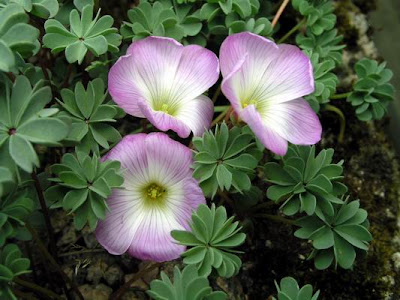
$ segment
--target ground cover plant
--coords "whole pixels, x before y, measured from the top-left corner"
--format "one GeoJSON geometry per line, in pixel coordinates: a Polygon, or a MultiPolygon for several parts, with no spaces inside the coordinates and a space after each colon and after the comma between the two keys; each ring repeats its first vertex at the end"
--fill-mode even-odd
{"type": "MultiPolygon", "coordinates": [[[[337,102],[350,102],[359,123],[383,119],[394,93],[390,80],[393,74],[383,63],[364,57],[353,66],[357,77],[351,90],[337,94],[338,77],[335,72],[342,63],[342,51],[346,46],[337,30],[333,2],[329,0],[260,1],[256,0],[142,0],[123,12],[124,16],[116,19],[102,10],[102,1],[0,0],[0,298],[84,299],[74,277],[65,273],[59,263],[64,251],[57,244],[51,216],[61,212],[72,218],[76,231],[92,231],[101,247],[94,250],[105,251],[121,260],[124,254],[129,260],[146,262],[133,278],[112,291],[111,299],[122,299],[133,282],[169,261],[177,262],[171,273],[160,272],[147,288],[146,295],[153,299],[228,299],[228,293],[214,285],[218,278],[231,280],[240,273],[248,249],[249,235],[256,236],[264,228],[251,226],[258,218],[272,220],[277,227],[287,224],[294,227],[294,237],[309,241],[308,256],[310,267],[320,270],[351,270],[365,255],[373,238],[367,212],[343,181],[346,170],[341,159],[336,159],[332,148],[322,149],[319,143],[324,133],[321,111],[332,111],[339,119],[336,138],[339,144],[351,131],[337,102]],[[290,9],[295,15],[293,28],[281,22],[282,17],[290,9]],[[38,280],[36,259],[40,259],[43,278],[38,280]]],[[[313,282],[302,282],[288,274],[275,280],[276,293],[262,295],[266,299],[314,300],[324,296],[324,287],[312,288],[313,282]]]]}

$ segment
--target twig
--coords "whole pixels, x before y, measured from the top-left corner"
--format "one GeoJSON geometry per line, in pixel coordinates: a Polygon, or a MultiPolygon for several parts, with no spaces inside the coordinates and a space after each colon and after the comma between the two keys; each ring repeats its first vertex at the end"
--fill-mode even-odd
{"type": "Polygon", "coordinates": [[[100,253],[104,253],[104,250],[102,249],[84,249],[86,250],[74,251],[73,251],[65,253],[59,254],[58,257],[63,257],[77,255],[85,254],[100,253]]]}
{"type": "Polygon", "coordinates": [[[69,284],[74,291],[78,297],[79,299],[84,300],[84,298],[78,288],[76,284],[66,275],[53,257],[47,250],[47,249],[43,243],[40,239],[35,229],[31,227],[27,222],[25,227],[29,230],[38,246],[40,251],[50,263],[54,266],[57,271],[61,276],[63,280],[69,284]]]}
{"type": "Polygon", "coordinates": [[[290,0],[284,0],[278,10],[272,22],[272,27],[275,27],[280,17],[288,4],[290,0]]]}
{"type": "Polygon", "coordinates": [[[48,297],[51,298],[62,300],[63,298],[59,295],[50,290],[49,290],[31,282],[26,281],[17,277],[13,279],[14,282],[19,285],[26,288],[39,293],[48,297]]]}
{"type": "Polygon", "coordinates": [[[112,300],[117,300],[121,299],[123,295],[127,292],[132,284],[132,283],[141,278],[147,273],[156,268],[162,265],[162,263],[149,263],[148,265],[138,272],[128,281],[113,294],[111,295],[109,299],[112,300]]]}
{"type": "Polygon", "coordinates": [[[47,206],[44,198],[43,191],[41,187],[40,182],[35,171],[33,171],[31,175],[34,182],[35,187],[39,200],[44,217],[47,230],[49,238],[50,251],[55,258],[57,254],[57,250],[53,231],[47,206]]]}
{"type": "Polygon", "coordinates": [[[328,104],[324,107],[326,111],[330,111],[335,113],[339,116],[340,124],[340,131],[338,137],[338,142],[341,143],[344,141],[344,138],[346,126],[346,121],[345,117],[343,113],[340,109],[335,106],[328,104]]]}
{"type": "Polygon", "coordinates": [[[217,89],[212,98],[212,102],[215,103],[217,99],[221,92],[221,84],[220,84],[217,89]]]}

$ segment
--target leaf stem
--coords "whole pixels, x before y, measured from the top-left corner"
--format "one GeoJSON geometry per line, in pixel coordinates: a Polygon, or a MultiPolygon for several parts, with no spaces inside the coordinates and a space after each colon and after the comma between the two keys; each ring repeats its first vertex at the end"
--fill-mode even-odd
{"type": "Polygon", "coordinates": [[[229,105],[225,105],[227,106],[215,106],[214,108],[214,112],[222,112],[226,110],[228,107],[229,109],[229,105]]]}
{"type": "Polygon", "coordinates": [[[217,124],[222,120],[223,120],[225,116],[228,112],[230,110],[230,106],[229,106],[215,118],[211,124],[211,127],[215,126],[217,124]]]}
{"type": "Polygon", "coordinates": [[[37,292],[50,298],[62,300],[63,298],[59,295],[50,290],[40,286],[34,283],[23,280],[17,277],[13,279],[13,283],[14,282],[19,285],[35,292],[37,292]]]}
{"type": "Polygon", "coordinates": [[[340,109],[335,106],[328,104],[324,107],[326,111],[330,111],[335,113],[339,116],[340,124],[340,131],[338,137],[338,142],[341,143],[344,141],[344,138],[346,126],[346,121],[345,117],[343,113],[340,109]]]}
{"type": "Polygon", "coordinates": [[[217,89],[212,98],[212,102],[215,103],[217,99],[221,92],[221,84],[220,84],[217,89]]]}
{"type": "Polygon", "coordinates": [[[289,3],[291,1],[289,0],[283,0],[283,1],[278,10],[272,22],[272,27],[276,27],[275,26],[277,23],[280,17],[289,3]]]}
{"type": "Polygon", "coordinates": [[[141,278],[146,274],[152,270],[162,265],[162,263],[151,263],[151,261],[148,265],[141,270],[134,274],[132,278],[128,281],[113,294],[115,295],[111,295],[110,299],[117,300],[121,299],[122,297],[128,290],[132,284],[132,283],[141,278]]]}
{"type": "Polygon", "coordinates": [[[267,219],[271,220],[275,222],[283,223],[294,226],[294,221],[283,217],[278,215],[264,214],[256,214],[255,217],[258,217],[267,219]]]}
{"type": "Polygon", "coordinates": [[[336,95],[331,96],[331,99],[335,100],[336,99],[347,99],[351,94],[351,92],[347,92],[349,93],[334,94],[336,95]]]}
{"type": "Polygon", "coordinates": [[[279,40],[278,39],[278,44],[282,43],[286,40],[294,33],[300,29],[306,22],[306,21],[307,20],[303,19],[288,32],[279,40]]]}
{"type": "Polygon", "coordinates": [[[38,177],[36,173],[36,171],[33,171],[31,175],[34,182],[35,187],[39,200],[43,215],[44,215],[45,222],[49,238],[49,241],[50,251],[55,258],[57,254],[57,250],[55,241],[54,234],[50,219],[49,213],[44,197],[42,188],[38,177]]]}

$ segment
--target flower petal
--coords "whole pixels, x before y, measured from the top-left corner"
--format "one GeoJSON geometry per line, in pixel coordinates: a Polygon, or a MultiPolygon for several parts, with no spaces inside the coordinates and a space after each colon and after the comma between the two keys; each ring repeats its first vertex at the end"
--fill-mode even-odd
{"type": "Polygon", "coordinates": [[[260,140],[264,146],[276,154],[281,155],[285,155],[287,151],[288,146],[288,142],[269,127],[265,125],[258,111],[256,110],[254,105],[250,105],[241,111],[240,116],[249,126],[255,134],[260,140]]]}
{"type": "MultiPolygon", "coordinates": [[[[229,76],[230,86],[230,90],[235,93],[236,98],[241,102],[252,101],[283,102],[292,100],[303,96],[312,93],[314,89],[313,69],[310,60],[301,50],[294,46],[282,44],[278,46],[270,40],[248,32],[245,32],[229,36],[223,43],[220,52],[221,68],[224,78],[224,82],[229,76]]],[[[229,93],[225,95],[233,102],[232,97],[229,93]]],[[[223,89],[224,94],[227,92],[223,89]]]]}
{"type": "Polygon", "coordinates": [[[315,144],[321,140],[322,127],[318,117],[306,100],[299,98],[294,100],[282,103],[272,103],[261,117],[266,125],[291,143],[299,145],[311,145],[315,144]]]}

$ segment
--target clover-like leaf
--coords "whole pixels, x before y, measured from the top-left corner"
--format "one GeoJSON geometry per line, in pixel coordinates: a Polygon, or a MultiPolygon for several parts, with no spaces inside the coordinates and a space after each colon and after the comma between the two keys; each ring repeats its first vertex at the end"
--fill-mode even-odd
{"type": "Polygon", "coordinates": [[[74,90],[64,89],[61,92],[61,99],[57,101],[61,106],[63,110],[60,114],[60,118],[71,124],[71,130],[66,140],[76,144],[79,143],[76,148],[78,151],[99,153],[99,145],[106,150],[110,148],[109,142],[113,143],[118,142],[121,138],[120,133],[108,123],[116,122],[116,119],[122,117],[124,114],[120,108],[110,101],[106,102],[107,96],[105,89],[104,82],[99,77],[88,83],[86,90],[81,82],[76,83],[74,90]]]}
{"type": "Polygon", "coordinates": [[[199,16],[195,13],[193,13],[193,4],[184,4],[174,7],[172,2],[168,0],[157,1],[152,4],[147,1],[141,1],[138,6],[128,11],[128,17],[130,22],[124,22],[121,28],[121,33],[125,39],[130,39],[137,40],[151,35],[158,36],[164,36],[173,38],[178,41],[182,41],[183,38],[188,37],[193,37],[199,34],[202,28],[202,24],[199,16]]]}
{"type": "Polygon", "coordinates": [[[164,272],[161,272],[161,279],[153,280],[150,284],[150,289],[146,292],[152,299],[161,300],[180,300],[185,299],[208,300],[224,300],[228,297],[223,291],[213,291],[209,284],[207,277],[199,275],[195,266],[188,265],[184,268],[182,272],[175,265],[173,283],[164,272]]]}
{"type": "Polygon", "coordinates": [[[6,72],[10,72],[15,69],[16,61],[16,55],[20,55],[23,57],[29,57],[35,54],[40,49],[40,44],[38,40],[39,34],[39,30],[36,28],[28,24],[29,18],[20,5],[16,3],[10,3],[0,10],[0,71],[6,72]]]}
{"type": "Polygon", "coordinates": [[[292,3],[293,7],[301,13],[306,19],[308,28],[316,35],[321,35],[324,31],[328,31],[333,29],[336,23],[336,17],[333,13],[334,9],[332,1],[328,0],[317,1],[307,0],[293,0],[292,3]]]}
{"type": "Polygon", "coordinates": [[[200,205],[197,210],[192,216],[192,221],[190,225],[192,232],[175,230],[171,232],[172,237],[178,241],[182,245],[191,246],[193,247],[182,254],[184,263],[197,266],[200,275],[207,276],[211,273],[212,269],[216,270],[220,276],[229,277],[236,275],[241,267],[241,260],[236,254],[241,252],[233,249],[245,242],[246,235],[240,232],[241,228],[238,221],[234,222],[234,217],[227,218],[227,214],[225,208],[221,206],[216,209],[215,204],[212,204],[211,209],[205,205],[200,205]]]}
{"type": "Polygon", "coordinates": [[[67,125],[54,115],[59,110],[44,108],[51,100],[52,96],[50,87],[44,85],[44,81],[40,81],[32,87],[27,77],[18,75],[13,85],[7,78],[0,82],[0,153],[5,152],[11,159],[17,165],[26,172],[32,172],[34,166],[39,166],[39,160],[32,144],[42,144],[52,146],[57,146],[61,140],[67,136],[69,129],[67,125]]]}
{"type": "Polygon", "coordinates": [[[79,231],[88,222],[91,229],[95,229],[97,225],[98,219],[104,219],[108,207],[106,201],[107,197],[111,195],[112,189],[120,187],[123,183],[123,178],[119,173],[121,164],[117,161],[107,161],[101,162],[96,154],[91,157],[84,153],[78,151],[75,155],[68,153],[64,155],[60,164],[53,164],[51,170],[58,177],[50,179],[58,184],[47,189],[45,193],[46,200],[51,204],[53,208],[63,207],[64,210],[70,213],[74,213],[74,225],[79,231]]]}
{"type": "Polygon", "coordinates": [[[29,272],[30,262],[28,258],[23,258],[20,250],[17,245],[13,244],[8,244],[0,250],[0,295],[1,299],[8,300],[15,300],[17,299],[13,293],[12,288],[10,284],[14,278],[21,275],[29,272]]]}
{"type": "Polygon", "coordinates": [[[57,13],[59,8],[59,4],[57,0],[0,0],[0,11],[1,9],[1,4],[6,5],[9,3],[16,3],[20,5],[25,11],[30,13],[38,17],[46,19],[54,17],[57,13]]]}
{"type": "Polygon", "coordinates": [[[270,36],[273,30],[271,22],[267,18],[263,17],[256,19],[250,17],[247,21],[240,19],[239,15],[235,14],[236,13],[231,13],[226,17],[225,22],[226,25],[229,29],[229,35],[236,33],[247,31],[260,35],[265,36],[270,36]]]}
{"type": "Polygon", "coordinates": [[[206,196],[214,197],[218,188],[229,191],[231,189],[241,192],[245,190],[249,190],[251,186],[251,179],[262,155],[263,147],[256,141],[254,136],[247,126],[242,128],[234,127],[229,130],[226,124],[222,123],[220,126],[216,126],[215,131],[206,131],[202,137],[196,137],[192,139],[196,150],[194,158],[194,177],[198,180],[203,191],[206,196]]]}
{"type": "Polygon", "coordinates": [[[356,63],[355,68],[358,78],[358,79],[354,86],[354,90],[347,99],[355,109],[356,114],[358,118],[363,121],[374,120],[380,120],[386,113],[388,104],[394,99],[394,87],[389,82],[393,76],[392,71],[386,67],[386,63],[378,64],[377,60],[363,59],[356,63]]]}
{"type": "Polygon", "coordinates": [[[100,9],[93,20],[93,6],[87,4],[82,10],[81,14],[75,9],[71,11],[69,16],[70,22],[70,26],[69,30],[57,20],[51,19],[46,21],[45,26],[46,33],[43,39],[44,46],[51,49],[53,54],[65,50],[66,59],[70,63],[78,62],[78,64],[81,64],[88,50],[96,56],[102,55],[108,51],[115,52],[119,51],[118,47],[121,43],[121,38],[116,28],[112,27],[114,21],[112,17],[108,15],[103,16],[99,18],[100,14],[100,9]]]}
{"type": "Polygon", "coordinates": [[[369,224],[367,219],[368,213],[363,209],[359,208],[359,201],[346,202],[342,204],[333,204],[334,208],[334,214],[330,216],[323,214],[320,209],[316,208],[316,215],[304,217],[296,221],[296,225],[302,227],[295,232],[295,236],[299,238],[312,240],[314,249],[309,257],[314,259],[314,263],[317,269],[326,269],[333,263],[345,269],[351,268],[354,263],[356,257],[356,253],[368,250],[368,244],[373,238],[368,230],[369,224]]]}
{"type": "Polygon", "coordinates": [[[275,280],[275,284],[278,294],[278,298],[272,297],[273,300],[279,299],[277,300],[317,300],[319,296],[320,292],[318,290],[313,296],[313,287],[309,284],[306,285],[300,288],[297,282],[294,278],[290,277],[286,277],[281,279],[279,286],[275,280]]]}
{"type": "Polygon", "coordinates": [[[274,184],[267,189],[267,197],[274,201],[279,201],[284,200],[281,208],[284,214],[291,216],[299,212],[304,212],[309,215],[313,215],[317,209],[329,216],[333,216],[334,212],[333,203],[344,203],[338,197],[342,195],[347,191],[347,187],[341,182],[343,177],[342,161],[336,164],[332,163],[333,149],[323,150],[315,157],[315,146],[299,146],[293,145],[289,147],[287,154],[282,159],[282,164],[272,162],[265,164],[265,173],[268,182],[274,184]]]}

